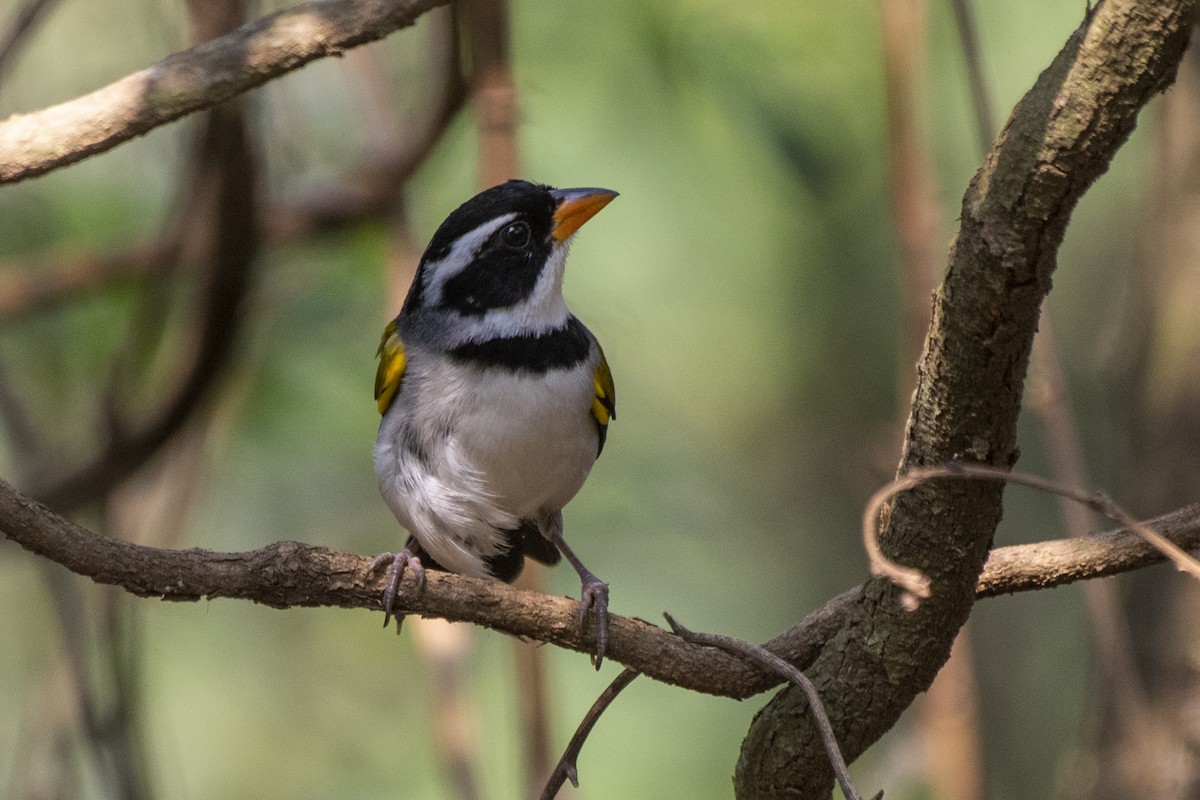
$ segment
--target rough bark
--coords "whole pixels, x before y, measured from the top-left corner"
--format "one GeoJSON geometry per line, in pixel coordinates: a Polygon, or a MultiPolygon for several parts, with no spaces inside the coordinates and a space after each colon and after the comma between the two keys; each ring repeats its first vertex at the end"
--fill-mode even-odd
{"type": "MultiPolygon", "coordinates": [[[[222,597],[248,600],[277,608],[325,606],[378,609],[385,576],[368,574],[370,557],[294,542],[278,542],[253,552],[224,553],[198,549],[176,550],[148,547],[104,537],[59,516],[0,480],[0,533],[34,553],[103,584],[117,585],[138,596],[183,601],[222,597]]],[[[575,600],[515,589],[505,584],[430,571],[427,588],[420,597],[403,590],[399,603],[401,611],[473,623],[585,653],[593,652],[594,646],[577,628],[575,600]]],[[[694,645],[644,620],[611,615],[609,657],[655,679],[700,692],[743,699],[781,684],[779,675],[724,652],[694,645]]],[[[976,589],[981,597],[1049,587],[1063,583],[1134,569],[1162,561],[1164,556],[1132,532],[1117,531],[1076,539],[1002,548],[993,553],[976,589]]],[[[861,588],[842,593],[764,646],[800,669],[807,668],[831,639],[853,619],[863,599],[861,588]]],[[[1200,548],[1200,505],[1193,505],[1147,522],[1184,549],[1200,548]]]]}
{"type": "MultiPolygon", "coordinates": [[[[1017,460],[1016,421],[1041,302],[1049,290],[1059,244],[1078,199],[1107,166],[1134,127],[1139,109],[1171,82],[1188,40],[1195,2],[1118,0],[1097,5],[1017,107],[964,196],[959,233],[950,251],[948,272],[934,299],[933,319],[922,358],[900,470],[959,460],[1009,467],[1017,460]]],[[[808,673],[822,692],[845,755],[854,758],[892,726],[918,693],[926,689],[948,656],[955,635],[971,611],[976,583],[1001,514],[1001,486],[940,481],[898,496],[885,521],[883,541],[892,559],[922,569],[933,580],[933,596],[911,614],[900,607],[897,589],[880,580],[869,581],[840,631],[826,644],[808,673]]],[[[738,798],[815,798],[828,796],[833,779],[800,692],[786,688],[758,714],[744,742],[734,778],[738,798]]]]}

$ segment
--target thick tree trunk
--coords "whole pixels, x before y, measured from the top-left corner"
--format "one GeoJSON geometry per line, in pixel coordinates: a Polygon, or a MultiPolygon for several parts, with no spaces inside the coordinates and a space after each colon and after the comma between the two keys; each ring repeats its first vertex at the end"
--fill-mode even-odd
{"type": "MultiPolygon", "coordinates": [[[[1170,84],[1187,43],[1196,5],[1186,0],[1115,0],[1097,5],[1019,104],[964,196],[959,234],[951,249],[947,274],[935,297],[933,318],[922,359],[900,470],[959,460],[1009,467],[1017,460],[1016,425],[1028,361],[1042,301],[1050,288],[1058,248],[1076,202],[1110,162],[1135,125],[1138,112],[1152,96],[1170,84]]],[[[844,628],[827,643],[808,673],[822,692],[844,753],[852,759],[883,734],[935,676],[972,607],[975,583],[1001,516],[1001,486],[987,483],[943,480],[900,495],[884,521],[882,540],[891,558],[923,570],[932,579],[933,593],[914,613],[902,609],[897,588],[879,579],[868,583],[844,628]]],[[[744,742],[734,779],[738,798],[815,798],[828,796],[833,778],[800,692],[785,688],[757,715],[744,742]]]]}

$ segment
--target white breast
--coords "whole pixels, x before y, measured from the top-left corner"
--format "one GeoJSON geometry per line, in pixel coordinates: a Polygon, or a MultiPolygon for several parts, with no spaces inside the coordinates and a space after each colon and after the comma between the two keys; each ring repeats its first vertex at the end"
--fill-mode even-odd
{"type": "Polygon", "coordinates": [[[383,419],[375,454],[375,470],[385,499],[399,520],[444,567],[464,574],[485,575],[482,557],[498,553],[505,541],[498,531],[515,528],[521,520],[560,510],[579,491],[595,460],[598,443],[595,421],[590,414],[594,365],[586,362],[571,370],[555,370],[539,375],[453,363],[412,358],[399,395],[383,419]]]}

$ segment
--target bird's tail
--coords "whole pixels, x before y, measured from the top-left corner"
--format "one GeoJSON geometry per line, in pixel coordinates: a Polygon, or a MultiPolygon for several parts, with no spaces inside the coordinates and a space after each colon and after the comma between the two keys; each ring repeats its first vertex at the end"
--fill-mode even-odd
{"type": "Polygon", "coordinates": [[[525,556],[546,565],[551,566],[561,561],[561,554],[553,543],[542,535],[538,527],[533,521],[523,520],[519,528],[505,531],[508,544],[507,550],[486,559],[488,571],[497,579],[507,582],[513,582],[523,571],[525,556]]]}

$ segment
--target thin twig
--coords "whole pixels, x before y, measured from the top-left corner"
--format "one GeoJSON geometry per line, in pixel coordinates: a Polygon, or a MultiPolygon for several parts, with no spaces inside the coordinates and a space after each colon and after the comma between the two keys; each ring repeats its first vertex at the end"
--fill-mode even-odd
{"type": "Polygon", "coordinates": [[[587,737],[598,720],[625,687],[641,674],[632,668],[625,668],[601,694],[593,704],[581,722],[556,766],[540,796],[540,800],[553,800],[566,781],[570,780],[575,789],[579,787],[577,760],[587,737]]]}
{"type": "Polygon", "coordinates": [[[901,492],[919,485],[925,479],[912,472],[898,478],[876,491],[868,500],[865,506],[862,519],[863,539],[872,574],[888,579],[906,591],[901,599],[907,608],[915,608],[921,600],[930,597],[930,580],[919,570],[899,565],[884,555],[878,541],[877,520],[885,502],[901,492]]]}
{"type": "Polygon", "coordinates": [[[1200,561],[1152,528],[1134,518],[1107,495],[1101,492],[1089,493],[1063,486],[1036,475],[986,465],[955,462],[936,467],[914,469],[881,488],[869,500],[863,514],[863,538],[873,574],[890,580],[905,591],[902,601],[907,608],[914,609],[930,592],[930,579],[919,570],[897,564],[884,555],[879,545],[876,521],[886,501],[897,494],[931,480],[953,478],[1000,481],[1023,486],[1072,500],[1108,517],[1134,532],[1168,559],[1181,571],[1200,580],[1200,561]]]}
{"type": "Polygon", "coordinates": [[[25,4],[16,14],[12,24],[5,35],[0,40],[0,81],[7,65],[15,57],[21,46],[35,29],[37,24],[53,7],[57,0],[28,0],[25,4]]]}
{"type": "MultiPolygon", "coordinates": [[[[743,655],[782,675],[803,691],[808,701],[814,723],[820,735],[832,768],[847,800],[862,800],[850,778],[847,767],[821,698],[814,684],[799,669],[763,647],[725,635],[693,632],[681,625],[668,613],[663,614],[674,634],[692,643],[714,647],[743,655]]],[[[883,797],[882,789],[873,799],[878,800],[883,797]]]]}
{"type": "Polygon", "coordinates": [[[992,141],[997,133],[992,107],[991,94],[982,62],[982,51],[971,5],[971,0],[951,0],[968,78],[978,137],[982,152],[986,154],[992,145],[992,141]]]}

